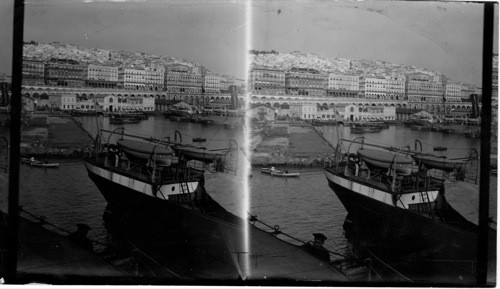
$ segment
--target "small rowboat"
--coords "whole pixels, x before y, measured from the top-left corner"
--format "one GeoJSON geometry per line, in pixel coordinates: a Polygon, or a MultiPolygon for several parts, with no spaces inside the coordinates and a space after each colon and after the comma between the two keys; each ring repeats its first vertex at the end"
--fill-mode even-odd
{"type": "Polygon", "coordinates": [[[27,164],[33,167],[48,168],[57,168],[59,167],[59,163],[53,163],[43,162],[33,159],[35,158],[30,159],[26,158],[21,158],[21,163],[27,164]]]}
{"type": "Polygon", "coordinates": [[[297,172],[289,173],[281,171],[274,171],[276,172],[271,172],[272,177],[273,176],[280,177],[298,177],[301,175],[297,172]]]}
{"type": "Polygon", "coordinates": [[[432,149],[435,151],[443,151],[447,150],[447,147],[445,147],[437,146],[432,149]]]}
{"type": "Polygon", "coordinates": [[[36,162],[32,162],[31,165],[32,167],[47,168],[57,168],[59,167],[59,163],[48,163],[36,162]]]}
{"type": "Polygon", "coordinates": [[[267,174],[272,174],[274,172],[283,172],[278,170],[277,170],[273,167],[271,168],[263,168],[262,167],[261,172],[267,174]]]}
{"type": "Polygon", "coordinates": [[[182,156],[189,160],[196,160],[208,163],[215,161],[218,161],[223,160],[222,159],[225,154],[225,152],[221,151],[210,151],[203,148],[194,148],[178,146],[174,146],[172,150],[176,151],[180,158],[180,156],[182,156]]]}
{"type": "Polygon", "coordinates": [[[389,152],[371,149],[360,148],[357,152],[362,158],[363,160],[369,167],[383,169],[387,169],[391,168],[396,169],[396,173],[400,175],[409,175],[412,171],[413,164],[413,160],[404,156],[389,152]]]}
{"type": "Polygon", "coordinates": [[[465,169],[465,164],[463,162],[457,161],[447,160],[447,159],[443,157],[443,158],[427,156],[420,156],[416,155],[412,157],[419,163],[422,164],[429,169],[436,169],[444,171],[451,171],[455,170],[459,171],[463,169],[465,169]]]}
{"type": "Polygon", "coordinates": [[[173,155],[173,151],[168,147],[160,145],[157,145],[153,143],[149,143],[127,139],[117,140],[117,143],[129,158],[142,160],[146,161],[154,157],[154,154],[156,154],[156,162],[162,163],[169,164],[173,155]]]}

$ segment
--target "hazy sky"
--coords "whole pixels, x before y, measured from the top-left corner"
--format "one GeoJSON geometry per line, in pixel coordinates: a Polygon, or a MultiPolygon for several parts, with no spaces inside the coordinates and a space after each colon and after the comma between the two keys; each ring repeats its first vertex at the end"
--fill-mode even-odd
{"type": "MultiPolygon", "coordinates": [[[[441,72],[455,80],[480,85],[481,81],[483,7],[480,3],[373,1],[297,1],[255,0],[251,2],[252,12],[251,23],[246,18],[246,1],[214,0],[187,1],[149,0],[132,1],[116,0],[111,1],[95,0],[39,0],[26,3],[25,40],[48,42],[56,41],[82,46],[118,50],[136,51],[181,58],[201,63],[213,71],[233,75],[240,78],[244,78],[246,54],[245,30],[251,25],[252,35],[251,48],[262,50],[274,50],[287,52],[296,50],[343,58],[381,60],[397,63],[417,65],[441,72]]],[[[2,50],[0,57],[0,72],[10,72],[12,16],[12,6],[6,1],[0,1],[0,15],[2,50]]]]}

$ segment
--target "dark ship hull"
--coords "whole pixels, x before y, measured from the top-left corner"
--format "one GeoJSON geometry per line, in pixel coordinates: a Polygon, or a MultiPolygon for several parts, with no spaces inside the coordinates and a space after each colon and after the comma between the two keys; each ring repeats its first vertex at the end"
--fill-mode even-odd
{"type": "MultiPolygon", "coordinates": [[[[371,197],[369,193],[365,194],[360,193],[364,188],[368,192],[375,189],[366,184],[360,183],[332,170],[326,169],[325,173],[330,187],[341,201],[348,213],[344,226],[346,237],[358,244],[376,251],[387,260],[395,260],[399,258],[400,262],[420,264],[424,261],[457,268],[461,274],[466,273],[475,282],[472,276],[476,273],[477,255],[477,226],[463,218],[450,206],[446,202],[444,195],[440,201],[440,216],[425,214],[385,203],[371,197]],[[442,220],[453,220],[453,223],[447,223],[442,220]]],[[[492,259],[488,261],[493,272],[496,254],[496,232],[491,228],[489,244],[489,250],[492,259]]],[[[443,282],[457,281],[456,276],[440,278],[443,282]]]]}

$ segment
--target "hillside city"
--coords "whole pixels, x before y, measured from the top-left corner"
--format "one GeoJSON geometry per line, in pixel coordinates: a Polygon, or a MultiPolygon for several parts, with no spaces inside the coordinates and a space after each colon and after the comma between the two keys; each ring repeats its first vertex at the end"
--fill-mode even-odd
{"type": "Polygon", "coordinates": [[[88,48],[56,42],[50,43],[39,43],[31,41],[25,43],[23,51],[23,96],[30,97],[24,101],[39,106],[56,106],[64,110],[93,110],[96,103],[105,110],[124,110],[163,111],[174,101],[181,101],[199,108],[209,106],[229,108],[232,104],[230,86],[234,86],[240,100],[239,105],[233,109],[241,108],[244,92],[249,91],[252,105],[264,105],[273,109],[276,116],[301,118],[308,120],[320,118],[329,119],[341,114],[345,118],[359,120],[369,118],[392,120],[399,119],[397,109],[408,114],[424,110],[430,114],[463,118],[477,118],[481,89],[473,85],[456,82],[441,73],[420,67],[368,60],[351,60],[342,58],[322,56],[298,51],[288,52],[249,50],[251,66],[248,81],[211,71],[202,64],[169,56],[155,55],[141,52],[115,51],[96,48],[88,48]],[[114,96],[119,104],[109,105],[110,95],[114,96]],[[348,114],[345,109],[352,109],[359,113],[348,114]],[[470,95],[475,95],[475,104],[470,95]]]}

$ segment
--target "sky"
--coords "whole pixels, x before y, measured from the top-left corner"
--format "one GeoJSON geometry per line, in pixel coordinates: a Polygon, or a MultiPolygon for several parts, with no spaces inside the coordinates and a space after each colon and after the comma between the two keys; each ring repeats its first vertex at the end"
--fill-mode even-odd
{"type": "MultiPolygon", "coordinates": [[[[480,3],[403,1],[326,1],[299,0],[295,1],[251,0],[251,19],[246,18],[247,1],[241,0],[87,0],[38,0],[26,2],[24,39],[28,41],[69,43],[81,46],[117,50],[137,51],[180,58],[201,63],[212,71],[244,78],[245,74],[246,53],[248,49],[271,50],[289,52],[297,50],[341,58],[379,60],[402,64],[416,65],[441,72],[454,80],[481,86],[483,7],[480,3]],[[245,29],[251,29],[251,41],[247,48],[245,29]]],[[[9,1],[0,1],[0,41],[0,71],[9,73],[12,35],[12,7],[9,1]]]]}

